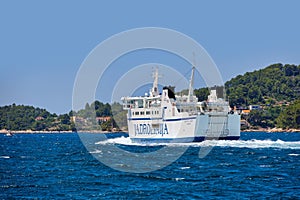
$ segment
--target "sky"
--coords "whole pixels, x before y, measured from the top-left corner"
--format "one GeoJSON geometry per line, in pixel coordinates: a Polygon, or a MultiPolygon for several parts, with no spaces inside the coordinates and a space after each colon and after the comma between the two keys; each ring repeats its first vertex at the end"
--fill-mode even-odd
{"type": "MultiPolygon", "coordinates": [[[[57,114],[66,113],[72,109],[72,95],[75,80],[81,65],[93,49],[99,44],[114,35],[132,29],[146,27],[158,27],[170,29],[180,32],[194,39],[207,51],[217,66],[225,82],[240,74],[260,69],[274,63],[300,64],[300,38],[299,13],[300,1],[295,0],[283,1],[269,0],[235,1],[231,0],[223,1],[219,0],[201,1],[161,1],[157,0],[145,1],[94,1],[64,0],[38,1],[28,0],[24,1],[8,0],[1,0],[0,6],[0,106],[9,105],[13,103],[40,107],[57,114]]],[[[150,52],[144,51],[143,55],[129,56],[123,63],[119,59],[118,64],[127,65],[128,69],[144,63],[158,63],[172,65],[175,59],[171,56],[161,56],[162,60],[156,59],[162,55],[158,52],[150,52]]],[[[111,85],[109,78],[104,85],[111,85]]],[[[116,69],[111,74],[119,74],[116,69]]],[[[199,81],[199,87],[203,86],[199,81]]]]}

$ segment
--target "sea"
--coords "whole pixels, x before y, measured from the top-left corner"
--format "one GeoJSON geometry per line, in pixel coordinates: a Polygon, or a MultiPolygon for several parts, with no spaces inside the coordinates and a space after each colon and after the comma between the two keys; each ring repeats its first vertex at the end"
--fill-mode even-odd
{"type": "Polygon", "coordinates": [[[300,199],[300,133],[242,132],[240,141],[206,141],[199,143],[187,144],[183,143],[173,144],[162,144],[132,143],[126,133],[119,133],[97,134],[93,133],[27,134],[16,134],[10,137],[0,133],[0,199],[300,199]]]}

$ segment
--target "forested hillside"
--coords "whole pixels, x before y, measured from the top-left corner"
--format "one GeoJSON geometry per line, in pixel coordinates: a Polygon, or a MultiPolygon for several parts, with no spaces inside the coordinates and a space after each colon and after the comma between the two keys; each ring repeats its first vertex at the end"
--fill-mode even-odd
{"type": "Polygon", "coordinates": [[[252,72],[247,72],[246,74],[238,76],[225,83],[227,97],[232,105],[241,106],[246,106],[251,104],[268,105],[276,104],[282,101],[291,102],[299,98],[300,96],[300,66],[285,64],[287,65],[279,64],[274,64],[263,69],[252,72]]]}
{"type": "Polygon", "coordinates": [[[32,106],[16,105],[14,104],[9,106],[0,107],[0,129],[13,130],[28,130],[41,131],[45,130],[50,131],[59,131],[74,130],[74,126],[71,122],[68,114],[63,114],[58,116],[54,114],[49,113],[46,109],[36,108],[32,106]]]}
{"type": "Polygon", "coordinates": [[[85,108],[78,111],[71,111],[67,114],[56,115],[56,113],[52,114],[45,109],[36,108],[32,106],[18,105],[12,105],[0,107],[0,130],[23,131],[29,130],[38,131],[57,131],[98,130],[112,130],[113,127],[119,129],[118,127],[125,127],[127,119],[126,118],[126,111],[123,110],[122,105],[115,103],[111,105],[107,103],[106,104],[96,101],[90,104],[86,104],[85,108]]]}
{"type": "Polygon", "coordinates": [[[225,83],[227,98],[232,106],[247,108],[250,105],[260,105],[262,109],[251,111],[249,115],[242,115],[242,119],[247,120],[253,128],[272,128],[274,127],[286,129],[300,129],[300,102],[296,100],[300,100],[300,64],[299,66],[287,64],[286,65],[280,64],[274,64],[262,69],[252,72],[248,72],[244,75],[240,75],[225,83]]]}
{"type": "Polygon", "coordinates": [[[276,120],[277,124],[277,126],[284,129],[288,129],[292,128],[296,129],[300,129],[300,100],[298,100],[294,102],[282,111],[279,116],[276,120]]]}

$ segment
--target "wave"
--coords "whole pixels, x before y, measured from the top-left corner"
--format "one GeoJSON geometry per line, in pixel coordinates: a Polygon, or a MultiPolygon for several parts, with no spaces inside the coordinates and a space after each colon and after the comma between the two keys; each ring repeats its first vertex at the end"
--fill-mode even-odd
{"type": "Polygon", "coordinates": [[[287,154],[290,156],[300,156],[300,154],[287,154]]]}
{"type": "Polygon", "coordinates": [[[245,140],[227,141],[223,140],[215,141],[217,140],[208,141],[204,141],[202,145],[201,143],[200,146],[209,146],[228,147],[247,148],[271,148],[290,149],[300,149],[300,141],[286,141],[278,140],[274,141],[270,140],[258,140],[254,139],[252,140],[245,140]]]}
{"type": "Polygon", "coordinates": [[[258,140],[254,139],[250,140],[231,140],[233,141],[227,140],[207,140],[202,142],[192,143],[136,143],[131,141],[129,137],[125,137],[121,137],[115,138],[97,142],[95,144],[99,145],[114,144],[118,144],[130,146],[176,146],[181,146],[202,147],[225,147],[246,148],[270,148],[291,149],[300,149],[300,141],[286,141],[278,140],[274,141],[270,140],[258,140]]]}
{"type": "Polygon", "coordinates": [[[0,156],[0,158],[9,159],[11,157],[9,156],[0,156]]]}

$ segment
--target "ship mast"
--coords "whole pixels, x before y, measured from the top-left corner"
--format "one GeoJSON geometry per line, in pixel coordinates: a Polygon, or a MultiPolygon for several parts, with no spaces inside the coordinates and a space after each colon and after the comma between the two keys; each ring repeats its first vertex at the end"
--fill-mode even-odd
{"type": "Polygon", "coordinates": [[[194,88],[193,90],[194,83],[194,79],[195,63],[195,56],[194,54],[194,59],[192,67],[192,71],[189,85],[188,98],[187,102],[192,102],[193,100],[193,96],[194,88]]]}
{"type": "Polygon", "coordinates": [[[152,89],[151,90],[151,96],[153,97],[158,96],[158,77],[159,79],[158,74],[158,69],[157,66],[153,75],[154,80],[152,89]]]}

